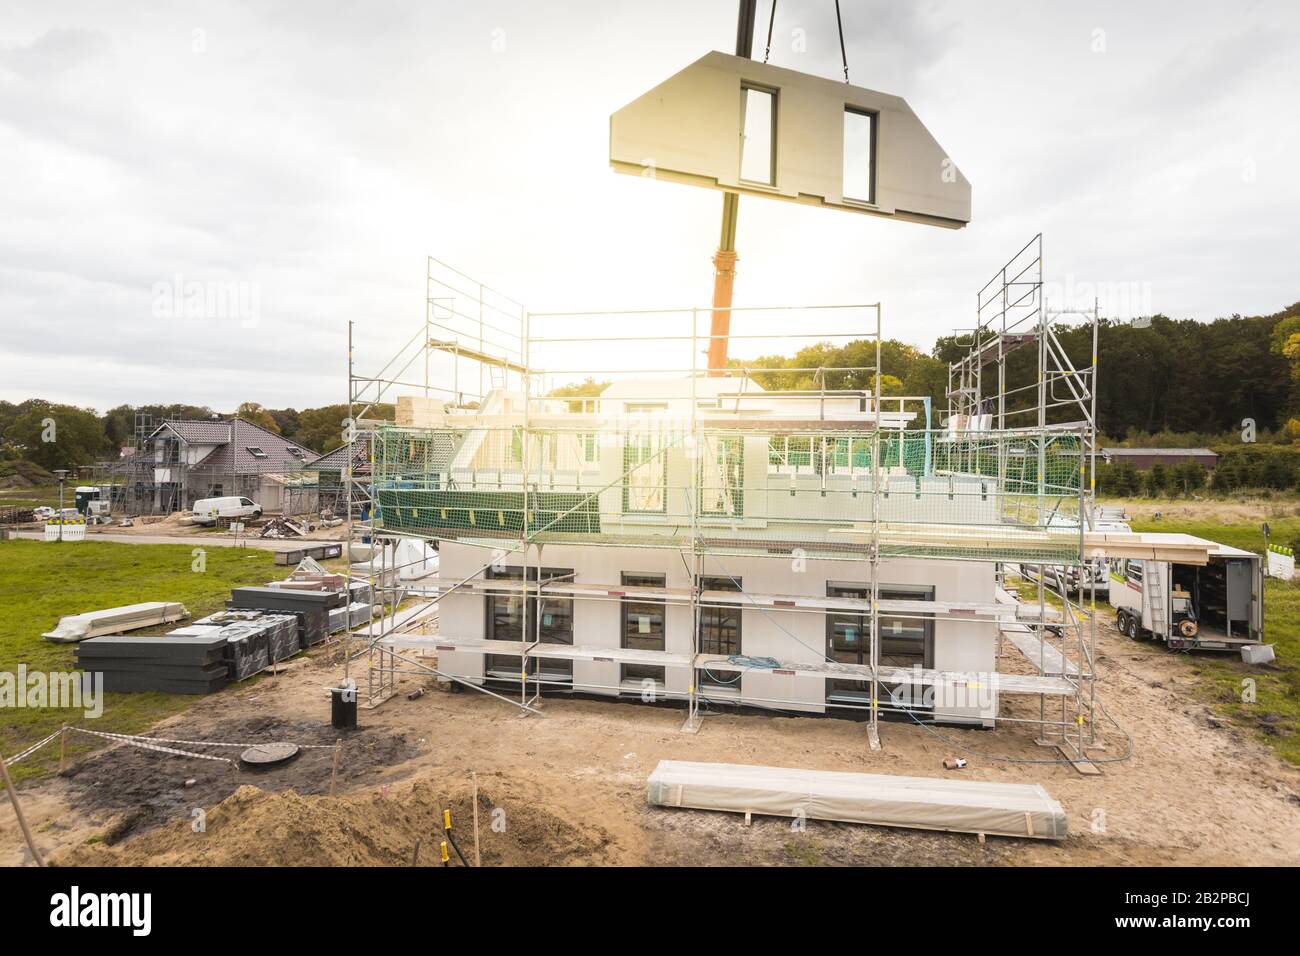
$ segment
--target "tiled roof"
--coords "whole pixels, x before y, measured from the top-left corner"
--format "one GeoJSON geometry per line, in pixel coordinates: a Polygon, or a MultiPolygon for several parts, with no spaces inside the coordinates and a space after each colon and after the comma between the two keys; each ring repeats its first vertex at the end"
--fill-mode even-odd
{"type": "Polygon", "coordinates": [[[194,466],[238,473],[290,472],[298,470],[318,457],[313,451],[260,426],[239,418],[227,421],[203,420],[168,420],[161,424],[151,437],[155,437],[166,428],[188,444],[213,445],[218,446],[194,466]]]}
{"type": "Polygon", "coordinates": [[[368,437],[363,435],[350,445],[342,445],[318,458],[312,462],[312,470],[344,471],[347,461],[347,453],[349,446],[354,449],[353,465],[355,470],[358,464],[368,463],[369,453],[369,442],[368,437]]]}

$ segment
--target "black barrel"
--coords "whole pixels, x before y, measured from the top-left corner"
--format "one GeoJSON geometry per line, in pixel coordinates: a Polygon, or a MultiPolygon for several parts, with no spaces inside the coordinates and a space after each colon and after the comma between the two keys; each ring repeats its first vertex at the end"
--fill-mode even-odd
{"type": "Polygon", "coordinates": [[[351,681],[351,686],[347,685],[331,688],[331,721],[333,729],[349,729],[357,727],[357,692],[355,683],[351,681]]]}

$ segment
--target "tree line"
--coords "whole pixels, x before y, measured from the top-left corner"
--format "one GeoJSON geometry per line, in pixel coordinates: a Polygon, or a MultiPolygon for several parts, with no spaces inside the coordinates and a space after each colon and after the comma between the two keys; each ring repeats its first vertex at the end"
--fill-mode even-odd
{"type": "MultiPolygon", "coordinates": [[[[1300,301],[1272,316],[1236,316],[1201,322],[1157,315],[1140,325],[1104,320],[1098,325],[1098,443],[1164,447],[1210,446],[1223,455],[1217,470],[1219,488],[1296,486],[1289,455],[1274,461],[1269,455],[1229,454],[1249,447],[1300,448],[1300,306],[1300,301]]],[[[205,405],[121,405],[104,412],[36,399],[18,403],[0,401],[0,459],[28,459],[46,468],[73,467],[116,455],[119,448],[135,443],[136,412],[148,412],[155,424],[167,419],[227,418],[205,405]],[[57,441],[48,440],[49,422],[55,422],[57,441]]],[[[771,355],[733,364],[769,389],[871,389],[874,385],[875,341],[859,340],[837,345],[819,342],[789,355],[771,355]]],[[[934,413],[932,425],[941,426],[947,406],[948,365],[965,354],[966,345],[955,336],[939,338],[930,352],[893,339],[880,342],[880,370],[884,395],[929,396],[934,413]]],[[[233,412],[323,454],[341,444],[346,404],[304,409],[270,409],[249,401],[233,412]]],[[[1075,325],[1058,328],[1060,345],[1077,368],[1091,365],[1091,326],[1075,325]]],[[[1036,380],[1037,357],[1032,347],[1012,351],[1006,358],[1008,390],[1036,380]]],[[[605,384],[590,381],[556,390],[555,395],[596,395],[605,384]]],[[[1008,411],[1031,407],[1035,396],[1026,388],[1010,397],[1008,411]]],[[[1105,480],[1126,489],[1136,478],[1112,469],[1105,480]]],[[[1077,411],[1061,407],[1050,412],[1053,423],[1078,419],[1077,411]]],[[[1193,481],[1188,469],[1177,478],[1161,476],[1174,488],[1193,481]]],[[[1021,424],[1024,417],[1011,416],[1008,424],[1021,424]]]]}

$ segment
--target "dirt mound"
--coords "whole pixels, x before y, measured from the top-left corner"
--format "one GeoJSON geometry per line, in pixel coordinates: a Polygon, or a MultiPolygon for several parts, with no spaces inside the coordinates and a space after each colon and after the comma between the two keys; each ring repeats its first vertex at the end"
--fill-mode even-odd
{"type": "MultiPolygon", "coordinates": [[[[261,716],[219,721],[200,731],[178,727],[160,736],[176,739],[258,743],[281,741],[312,745],[287,763],[261,770],[245,767],[237,769],[224,762],[184,760],[143,749],[120,747],[103,751],[73,765],[64,775],[70,790],[70,804],[82,811],[106,811],[118,816],[104,837],[110,844],[137,833],[181,819],[188,822],[195,808],[220,803],[247,782],[265,791],[291,790],[299,794],[321,794],[327,792],[331,776],[334,742],[338,733],[318,721],[261,716]]],[[[344,734],[337,778],[340,789],[371,778],[378,768],[391,768],[413,758],[422,748],[405,734],[386,734],[363,729],[344,734]]],[[[237,758],[240,749],[194,745],[171,745],[183,750],[226,758],[237,758]]]]}
{"type": "Polygon", "coordinates": [[[57,479],[53,474],[35,463],[25,460],[16,460],[0,464],[0,488],[25,488],[57,484],[57,479]]]}
{"type": "MultiPolygon", "coordinates": [[[[457,842],[472,862],[472,810],[468,784],[458,785],[452,793],[427,779],[336,797],[303,795],[291,790],[272,794],[247,784],[206,812],[201,832],[196,832],[194,821],[177,821],[114,846],[95,840],[54,858],[55,865],[266,866],[377,866],[439,865],[442,810],[451,808],[457,842]]],[[[606,863],[610,839],[600,827],[576,825],[558,817],[532,799],[509,795],[503,782],[489,780],[479,793],[481,855],[484,866],[606,863]]]]}

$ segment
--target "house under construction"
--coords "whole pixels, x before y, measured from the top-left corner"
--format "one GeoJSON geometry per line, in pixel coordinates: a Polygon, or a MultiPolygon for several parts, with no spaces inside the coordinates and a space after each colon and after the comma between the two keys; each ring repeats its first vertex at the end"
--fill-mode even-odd
{"type": "Polygon", "coordinates": [[[316,472],[307,469],[318,457],[314,452],[270,430],[239,418],[200,420],[166,420],[156,423],[146,414],[137,414],[135,446],[119,460],[96,466],[96,484],[105,489],[114,514],[163,514],[190,509],[198,499],[234,495],[245,496],[261,505],[266,513],[302,514],[316,511],[316,472]]]}
{"type": "MultiPolygon", "coordinates": [[[[710,371],[699,361],[710,345],[709,308],[577,313],[536,313],[430,259],[425,324],[379,376],[349,372],[353,418],[371,454],[365,470],[346,473],[353,547],[371,535],[382,564],[385,542],[412,537],[436,543],[441,569],[404,590],[424,595],[438,609],[436,624],[372,625],[371,698],[389,694],[397,673],[426,671],[434,654],[438,675],[509,698],[526,710],[545,692],[684,702],[691,728],[707,710],[730,706],[865,716],[873,738],[880,717],[989,726],[1000,720],[1029,721],[1080,759],[1094,732],[1093,620],[1038,576],[1037,601],[1022,602],[1002,588],[1001,565],[1079,566],[1109,548],[1145,554],[1157,544],[1132,534],[1121,546],[1090,529],[1096,364],[1069,361],[1042,300],[1042,237],[1035,237],[983,290],[967,357],[953,364],[948,414],[935,426],[927,398],[880,394],[880,304],[732,309],[729,368],[710,371]],[[749,359],[818,342],[855,345],[860,367],[781,369],[806,374],[814,388],[772,389],[749,359]],[[1005,355],[1020,347],[1038,350],[1037,377],[1029,386],[1007,381],[1005,355]],[[367,408],[405,391],[406,425],[369,420],[367,408]],[[1006,716],[1005,696],[1036,697],[1037,715],[1022,707],[1006,716]],[[826,387],[832,373],[852,387],[826,387]]],[[[1167,549],[1196,548],[1167,535],[1167,549]]]]}

